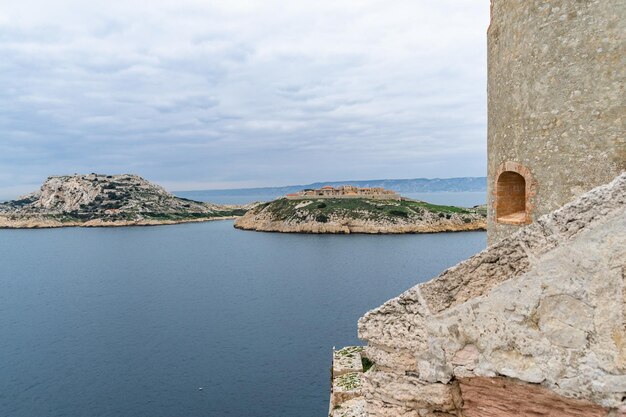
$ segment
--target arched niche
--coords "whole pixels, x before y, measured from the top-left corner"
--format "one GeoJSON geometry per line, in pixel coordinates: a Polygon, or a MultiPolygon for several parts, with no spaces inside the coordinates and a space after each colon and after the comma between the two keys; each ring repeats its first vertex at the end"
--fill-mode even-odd
{"type": "Polygon", "coordinates": [[[518,163],[512,162],[504,162],[499,168],[495,179],[494,190],[495,197],[494,202],[495,214],[496,222],[504,224],[512,224],[517,225],[528,224],[532,222],[531,209],[532,211],[531,197],[534,195],[535,187],[530,170],[518,163]]]}

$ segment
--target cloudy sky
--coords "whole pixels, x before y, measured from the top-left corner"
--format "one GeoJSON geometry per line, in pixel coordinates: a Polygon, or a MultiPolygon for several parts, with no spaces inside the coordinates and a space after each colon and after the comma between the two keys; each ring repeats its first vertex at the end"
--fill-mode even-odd
{"type": "Polygon", "coordinates": [[[488,0],[122,0],[0,0],[0,198],[11,198],[37,188],[48,175],[75,173],[136,173],[174,190],[283,185],[326,180],[469,176],[485,175],[486,131],[486,32],[489,16],[488,0]]]}

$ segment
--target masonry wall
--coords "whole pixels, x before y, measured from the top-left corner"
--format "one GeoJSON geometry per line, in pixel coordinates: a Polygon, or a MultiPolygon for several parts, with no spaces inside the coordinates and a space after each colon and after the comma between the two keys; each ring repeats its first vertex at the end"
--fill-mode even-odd
{"type": "Polygon", "coordinates": [[[622,0],[492,0],[492,18],[488,33],[488,98],[488,230],[489,242],[493,243],[517,230],[520,225],[500,224],[495,221],[495,182],[504,162],[514,162],[526,168],[534,181],[534,193],[527,193],[530,222],[556,209],[596,186],[606,183],[626,169],[626,145],[624,135],[626,107],[624,85],[626,69],[626,9],[622,0]]]}
{"type": "Polygon", "coordinates": [[[592,190],[557,211],[541,217],[532,224],[446,271],[432,281],[417,286],[363,316],[359,322],[359,337],[368,342],[363,354],[376,364],[362,375],[361,393],[368,417],[499,417],[522,416],[571,417],[626,417],[626,172],[610,183],[592,190]]]}
{"type": "Polygon", "coordinates": [[[395,194],[373,194],[369,195],[365,194],[359,194],[353,195],[350,194],[346,195],[302,195],[292,196],[288,195],[284,197],[289,200],[306,200],[329,199],[362,199],[385,200],[395,200],[399,201],[403,198],[399,195],[395,194]]]}

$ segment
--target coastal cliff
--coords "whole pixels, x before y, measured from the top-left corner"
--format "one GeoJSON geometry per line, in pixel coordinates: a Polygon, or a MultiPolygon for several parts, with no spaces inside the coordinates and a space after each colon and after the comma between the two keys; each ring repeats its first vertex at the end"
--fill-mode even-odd
{"type": "Polygon", "coordinates": [[[481,208],[468,209],[459,207],[435,205],[419,201],[407,200],[378,200],[362,198],[340,199],[303,199],[293,200],[282,198],[272,202],[261,204],[249,210],[246,214],[235,221],[235,227],[239,229],[272,232],[295,233],[321,233],[340,234],[359,233],[382,234],[423,233],[458,231],[485,230],[486,225],[486,211],[481,208]]]}
{"type": "Polygon", "coordinates": [[[38,191],[9,202],[0,203],[0,228],[44,228],[78,226],[93,227],[170,224],[232,218],[243,214],[247,209],[242,206],[223,206],[176,197],[161,187],[151,183],[136,175],[108,175],[91,174],[49,177],[38,191]]]}

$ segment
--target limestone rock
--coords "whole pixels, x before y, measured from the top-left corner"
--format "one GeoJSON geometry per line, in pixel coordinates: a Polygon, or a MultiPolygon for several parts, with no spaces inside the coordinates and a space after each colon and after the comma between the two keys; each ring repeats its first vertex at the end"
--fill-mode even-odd
{"type": "Polygon", "coordinates": [[[347,401],[343,403],[336,405],[331,412],[331,417],[367,417],[366,405],[366,401],[362,398],[356,398],[347,401]]]}
{"type": "Polygon", "coordinates": [[[331,370],[331,395],[329,417],[367,417],[366,403],[362,396],[363,375],[364,371],[362,357],[363,347],[359,346],[350,346],[337,350],[333,350],[333,362],[331,370]]]}
{"type": "Polygon", "coordinates": [[[368,342],[365,352],[378,363],[364,376],[363,389],[370,416],[420,416],[429,413],[454,413],[462,409],[465,416],[599,416],[618,415],[626,410],[626,209],[626,176],[626,172],[608,184],[597,188],[447,271],[432,281],[412,288],[362,317],[359,322],[359,336],[368,342]],[[459,391],[454,388],[457,380],[462,380],[459,391]]]}
{"type": "Polygon", "coordinates": [[[195,221],[203,221],[221,218],[232,218],[245,212],[248,207],[232,206],[221,206],[179,198],[167,192],[163,188],[135,175],[103,175],[91,174],[53,177],[48,178],[38,191],[15,200],[0,204],[0,228],[31,228],[77,226],[93,227],[168,224],[195,221]]]}
{"type": "Polygon", "coordinates": [[[363,369],[361,353],[363,351],[363,347],[351,346],[333,352],[333,367],[332,372],[334,378],[348,373],[354,373],[363,372],[363,369]]]}
{"type": "Polygon", "coordinates": [[[433,384],[427,383],[414,376],[377,371],[364,374],[363,385],[363,394],[368,401],[372,398],[380,399],[385,403],[400,408],[422,412],[427,410],[441,412],[452,412],[455,408],[454,394],[455,387],[450,384],[437,383],[433,384]]]}

